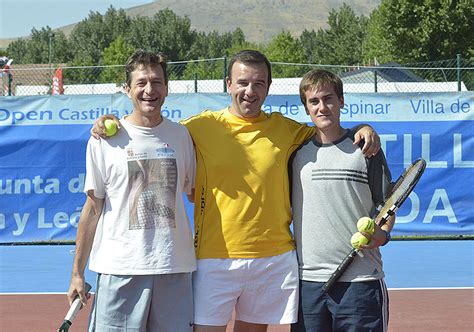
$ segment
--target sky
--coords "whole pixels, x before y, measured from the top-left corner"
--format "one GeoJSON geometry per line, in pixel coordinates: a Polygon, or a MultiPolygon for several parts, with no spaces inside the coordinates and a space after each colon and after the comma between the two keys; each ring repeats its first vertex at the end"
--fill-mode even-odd
{"type": "Polygon", "coordinates": [[[129,8],[153,2],[152,0],[49,0],[0,0],[0,39],[22,37],[29,36],[33,27],[39,30],[43,27],[49,26],[53,29],[78,22],[88,17],[90,11],[95,11],[104,14],[111,5],[117,8],[129,8]]]}

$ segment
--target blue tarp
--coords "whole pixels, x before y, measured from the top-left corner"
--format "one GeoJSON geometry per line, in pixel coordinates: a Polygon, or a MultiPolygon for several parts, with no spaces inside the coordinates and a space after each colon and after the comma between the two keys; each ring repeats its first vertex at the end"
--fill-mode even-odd
{"type": "MultiPolygon", "coordinates": [[[[85,151],[91,125],[100,115],[110,113],[120,117],[132,111],[132,105],[128,98],[121,94],[107,95],[0,97],[0,243],[74,240],[79,214],[85,199],[83,188],[85,173],[85,151]]],[[[418,186],[397,215],[394,235],[474,235],[474,217],[472,213],[474,204],[474,108],[474,92],[457,92],[455,93],[347,94],[341,116],[344,126],[351,127],[359,123],[370,123],[381,136],[383,149],[386,155],[393,177],[397,177],[412,160],[422,157],[428,162],[428,167],[418,186]]],[[[180,94],[168,96],[162,114],[175,122],[198,113],[204,109],[220,110],[231,102],[226,94],[180,94]]],[[[263,110],[267,112],[279,112],[300,122],[309,122],[297,95],[268,96],[263,110]]],[[[188,211],[193,209],[189,204],[188,211]]]]}

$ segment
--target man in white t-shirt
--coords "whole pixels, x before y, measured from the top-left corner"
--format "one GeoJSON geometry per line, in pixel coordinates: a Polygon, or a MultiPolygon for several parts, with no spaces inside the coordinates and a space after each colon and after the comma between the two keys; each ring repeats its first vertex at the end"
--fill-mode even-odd
{"type": "Polygon", "coordinates": [[[165,58],[160,54],[138,51],[129,58],[126,66],[127,82],[127,93],[133,104],[133,112],[119,121],[121,128],[118,134],[106,140],[90,139],[87,146],[85,191],[87,198],[82,210],[76,237],[76,249],[68,297],[70,304],[77,294],[82,303],[86,303],[84,271],[90,255],[89,269],[98,273],[97,286],[89,327],[91,331],[125,330],[156,331],[192,331],[193,317],[193,306],[191,274],[196,268],[191,229],[184,207],[182,192],[191,193],[195,169],[195,156],[192,141],[186,127],[161,117],[161,108],[168,93],[168,83],[165,58]]]}

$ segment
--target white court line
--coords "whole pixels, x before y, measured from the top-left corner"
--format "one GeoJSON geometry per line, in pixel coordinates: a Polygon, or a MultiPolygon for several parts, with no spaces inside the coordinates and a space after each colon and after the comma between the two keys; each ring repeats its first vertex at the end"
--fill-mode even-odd
{"type": "Polygon", "coordinates": [[[465,290],[474,289],[474,287],[428,287],[426,288],[388,288],[388,290],[395,291],[414,290],[459,290],[465,290]]]}
{"type": "MultiPolygon", "coordinates": [[[[388,288],[389,291],[398,291],[429,290],[474,290],[474,287],[428,287],[426,288],[388,288]]],[[[29,292],[25,293],[0,293],[0,297],[2,295],[67,295],[67,292],[29,292]]],[[[95,292],[90,292],[90,294],[95,294],[95,292]]]]}
{"type": "MultiPolygon", "coordinates": [[[[0,297],[2,295],[67,295],[67,292],[29,292],[25,293],[0,293],[0,297]]],[[[95,292],[89,292],[89,294],[95,294],[95,292]]]]}

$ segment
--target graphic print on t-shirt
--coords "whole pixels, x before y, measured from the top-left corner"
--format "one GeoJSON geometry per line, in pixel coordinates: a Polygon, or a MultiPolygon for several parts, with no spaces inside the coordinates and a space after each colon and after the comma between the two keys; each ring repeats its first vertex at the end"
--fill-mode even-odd
{"type": "Polygon", "coordinates": [[[167,148],[159,148],[151,153],[147,152],[134,152],[133,149],[128,149],[128,165],[130,196],[129,195],[130,217],[129,229],[176,228],[175,213],[175,202],[177,183],[177,167],[173,149],[167,148]]]}

